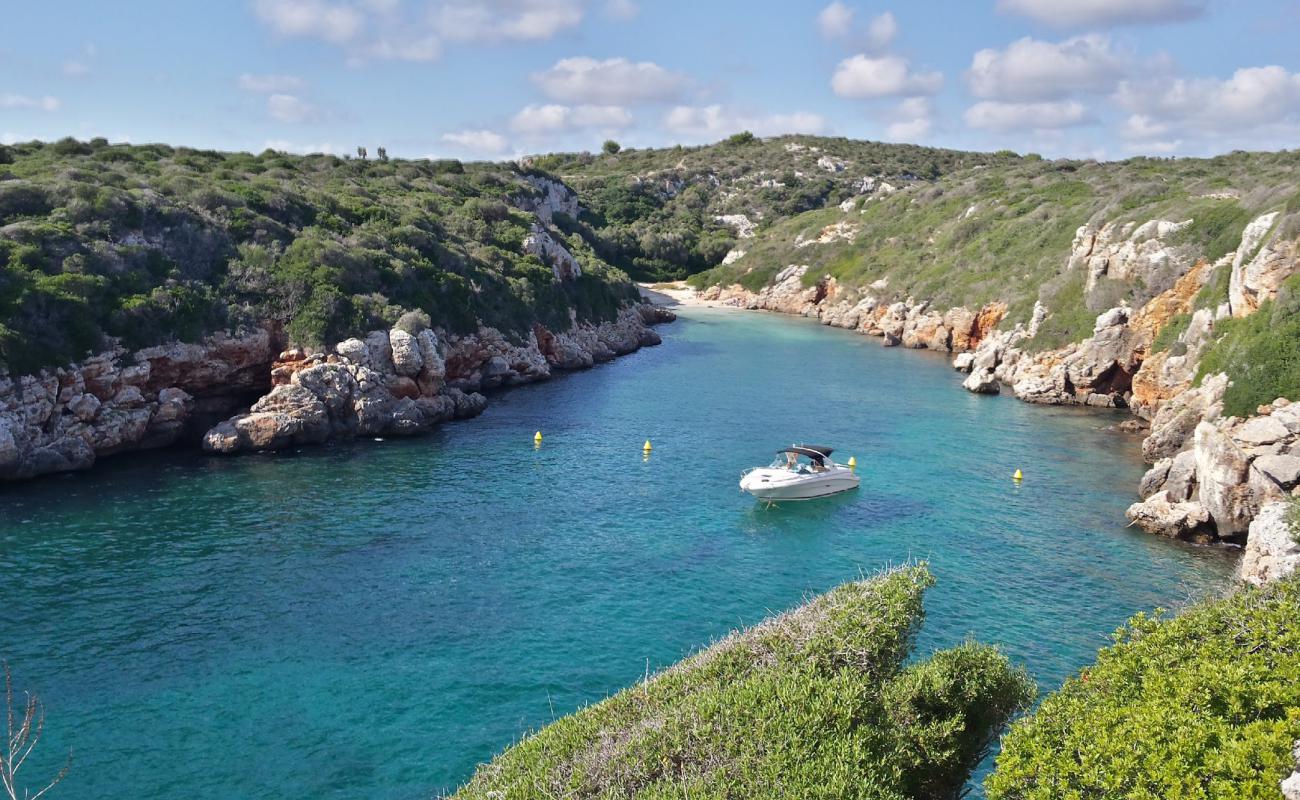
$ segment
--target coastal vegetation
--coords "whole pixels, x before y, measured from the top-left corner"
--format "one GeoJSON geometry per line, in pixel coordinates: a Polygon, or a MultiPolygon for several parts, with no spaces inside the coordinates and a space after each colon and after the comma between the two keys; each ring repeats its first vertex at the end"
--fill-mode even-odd
{"type": "Polygon", "coordinates": [[[900,184],[923,178],[927,180],[975,166],[1013,163],[1015,154],[995,155],[836,138],[806,137],[759,138],[744,131],[713,145],[574,154],[551,154],[530,159],[531,166],[555,174],[581,193],[584,211],[579,221],[598,254],[640,280],[677,280],[718,265],[737,241],[735,226],[720,218],[739,214],[759,225],[769,225],[791,216],[840,203],[859,194],[864,177],[888,179],[900,184]]]}
{"type": "Polygon", "coordinates": [[[295,156],[270,150],[254,155],[155,145],[136,146],[66,139],[51,143],[30,142],[6,147],[0,165],[0,369],[23,372],[76,360],[116,339],[133,348],[175,339],[192,341],[208,332],[267,322],[282,325],[295,344],[322,344],[395,323],[406,311],[422,312],[450,331],[471,331],[481,322],[512,333],[525,333],[535,321],[564,329],[573,310],[580,319],[606,319],[636,295],[634,286],[575,235],[563,241],[581,266],[581,276],[557,282],[549,265],[522,247],[536,218],[517,206],[540,193],[517,166],[431,161],[341,159],[330,155],[295,156]]]}
{"type": "Polygon", "coordinates": [[[1065,800],[1088,797],[1217,799],[1279,797],[1278,785],[1295,767],[1292,750],[1300,735],[1300,581],[1290,577],[1261,589],[1246,587],[1227,597],[1193,606],[1176,616],[1138,614],[1114,635],[1114,644],[1100,652],[1095,665],[1086,668],[1045,699],[1036,712],[1014,724],[1003,739],[995,773],[985,783],[990,800],[1065,800]]]}
{"type": "MultiPolygon", "coordinates": [[[[1049,315],[1027,348],[1046,351],[1089,336],[1097,313],[1125,301],[1135,308],[1171,286],[1176,275],[1157,274],[1138,282],[1103,281],[1085,292],[1086,274],[1066,267],[1072,243],[1080,226],[1139,224],[1149,220],[1191,221],[1173,237],[1172,245],[1211,262],[1237,249],[1245,225],[1258,213],[1292,208],[1300,183],[1300,152],[1235,153],[1208,159],[1136,158],[1120,162],[1013,159],[905,183],[905,190],[865,195],[847,212],[833,206],[768,220],[744,246],[744,257],[689,277],[695,287],[737,283],[754,292],[768,284],[788,264],[808,264],[807,281],[829,275],[847,286],[883,285],[888,296],[925,298],[941,308],[959,305],[975,309],[995,299],[1009,304],[1007,320],[1026,322],[1036,301],[1042,301],[1049,315]],[[833,237],[823,235],[837,224],[844,227],[833,237]]],[[[1225,301],[1228,270],[1220,270],[1225,301]]]]}
{"type": "Polygon", "coordinates": [[[970,642],[906,664],[923,617],[922,597],[934,580],[924,564],[892,570],[873,579],[842,585],[798,608],[730,636],[690,658],[607,699],[561,719],[525,739],[482,767],[456,798],[667,798],[672,797],[939,798],[960,796],[964,782],[1008,719],[1032,702],[1033,682],[993,648],[970,642]]]}
{"type": "Polygon", "coordinates": [[[1231,382],[1224,394],[1224,414],[1245,417],[1255,414],[1257,408],[1279,397],[1295,397],[1300,385],[1300,275],[1293,275],[1283,283],[1276,298],[1267,301],[1254,313],[1246,317],[1226,319],[1218,324],[1219,337],[1201,359],[1198,377],[1227,372],[1231,382]]]}

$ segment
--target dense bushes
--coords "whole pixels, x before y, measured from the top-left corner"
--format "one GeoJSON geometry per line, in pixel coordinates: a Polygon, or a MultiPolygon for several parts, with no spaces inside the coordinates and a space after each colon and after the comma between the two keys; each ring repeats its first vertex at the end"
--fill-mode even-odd
{"type": "Polygon", "coordinates": [[[1007,719],[1033,699],[1033,683],[992,648],[970,644],[937,653],[925,661],[903,666],[922,618],[922,594],[933,581],[924,565],[896,570],[871,580],[843,585],[797,609],[736,634],[644,682],[549,725],[482,767],[457,798],[657,798],[680,797],[813,798],[941,798],[958,796],[970,772],[1007,719]]]}
{"type": "MultiPolygon", "coordinates": [[[[837,183],[820,208],[810,211],[770,204],[763,188],[744,196],[761,211],[776,210],[744,245],[745,257],[691,277],[692,286],[739,283],[754,290],[787,264],[807,264],[810,280],[829,273],[844,287],[860,288],[884,280],[884,299],[923,298],[942,308],[958,304],[973,308],[997,299],[1008,303],[1007,324],[1027,323],[1036,302],[1042,301],[1050,314],[1028,347],[1033,350],[1059,347],[1090,335],[1097,313],[1125,301],[1135,308],[1171,286],[1176,276],[1172,268],[1154,270],[1147,276],[1088,281],[1082,269],[1067,270],[1074,236],[1083,224],[1139,225],[1151,219],[1192,222],[1168,241],[1180,265],[1202,257],[1211,262],[1235,249],[1249,220],[1295,200],[1300,178],[1300,152],[1275,153],[1239,153],[1207,160],[1138,158],[1110,163],[1017,159],[1010,153],[984,157],[993,161],[955,172],[941,159],[942,176],[932,182],[910,182],[894,194],[868,194],[845,213],[834,207],[845,189],[837,183]],[[830,225],[850,228],[852,232],[809,247],[830,225]]],[[[1215,272],[1198,307],[1213,307],[1211,300],[1226,300],[1228,269],[1215,272]]],[[[803,188],[784,194],[786,203],[803,188]]],[[[1300,224],[1284,218],[1281,226],[1300,224]]]]}
{"type": "Polygon", "coordinates": [[[3,150],[10,163],[0,177],[0,370],[26,372],[79,359],[116,336],[133,348],[173,339],[193,340],[212,330],[269,320],[279,322],[298,344],[321,344],[394,322],[406,311],[424,312],[438,325],[463,332],[483,322],[523,336],[536,321],[567,328],[571,308],[583,319],[606,319],[636,294],[626,277],[575,236],[585,275],[577,282],[556,283],[548,266],[521,251],[533,217],[512,207],[511,200],[536,192],[512,165],[463,165],[458,162],[348,161],[329,156],[298,157],[267,150],[259,156],[153,145],[133,146],[65,139],[52,144],[24,143],[3,150]]]}
{"type": "Polygon", "coordinates": [[[837,204],[856,193],[855,186],[867,177],[883,177],[900,184],[922,178],[927,180],[971,166],[1003,163],[1018,158],[833,138],[792,136],[761,139],[745,131],[708,147],[607,151],[601,154],[553,154],[532,159],[532,167],[558,174],[580,191],[585,210],[582,233],[604,259],[642,280],[679,279],[716,266],[737,242],[735,230],[718,218],[743,213],[755,224],[769,224],[787,217],[837,204]],[[817,162],[825,156],[831,170],[817,162]]]}
{"type": "Polygon", "coordinates": [[[1115,645],[1100,652],[1097,663],[1069,680],[1031,716],[1015,724],[1003,740],[996,770],[985,785],[991,800],[1073,800],[1080,798],[1181,798],[1187,800],[1279,797],[1279,782],[1293,770],[1292,746],[1300,736],[1300,581],[1292,579],[1261,589],[1244,589],[1226,599],[1203,603],[1171,619],[1139,614],[1115,635],[1115,645]]]}
{"type": "Polygon", "coordinates": [[[1257,407],[1279,397],[1300,398],[1300,306],[1300,276],[1292,276],[1283,283],[1276,299],[1264,302],[1256,312],[1246,317],[1225,319],[1216,323],[1215,332],[1218,337],[1213,345],[1201,358],[1198,377],[1226,372],[1231,382],[1224,395],[1224,415],[1253,416],[1257,407]]]}

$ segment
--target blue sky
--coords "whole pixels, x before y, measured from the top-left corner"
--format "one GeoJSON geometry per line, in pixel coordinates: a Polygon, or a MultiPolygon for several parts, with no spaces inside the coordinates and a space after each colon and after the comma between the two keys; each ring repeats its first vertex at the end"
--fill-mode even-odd
{"type": "Polygon", "coordinates": [[[984,150],[1007,148],[1052,156],[1207,155],[1235,149],[1279,149],[1300,145],[1300,4],[1292,0],[972,0],[945,2],[742,2],[731,0],[237,0],[215,3],[140,0],[116,5],[54,0],[8,4],[0,47],[0,141],[76,136],[230,149],[346,152],[385,145],[392,155],[497,158],[554,150],[595,149],[608,137],[630,146],[709,142],[746,128],[762,135],[801,132],[984,150]]]}

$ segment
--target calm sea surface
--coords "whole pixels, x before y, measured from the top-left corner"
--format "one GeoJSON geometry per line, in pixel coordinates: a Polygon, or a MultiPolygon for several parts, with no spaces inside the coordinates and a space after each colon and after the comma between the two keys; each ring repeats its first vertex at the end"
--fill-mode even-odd
{"type": "Polygon", "coordinates": [[[1143,470],[1135,438],[1102,429],[1120,418],[967,394],[945,360],[794,318],[689,308],[677,323],[660,328],[666,343],[587,372],[497,395],[484,416],[419,439],[364,442],[229,459],[178,451],[108,459],[92,472],[0,487],[0,656],[10,662],[19,688],[39,692],[48,710],[46,737],[25,771],[31,778],[54,772],[71,748],[73,770],[52,798],[427,798],[464,782],[478,764],[538,725],[617,690],[720,636],[840,583],[910,559],[928,559],[940,582],[930,593],[918,654],[974,637],[999,644],[1049,689],[1091,658],[1115,627],[1137,610],[1176,605],[1227,584],[1231,557],[1125,530],[1123,515],[1143,470]],[[864,480],[857,493],[767,510],[736,490],[740,470],[769,461],[775,449],[797,440],[834,445],[841,459],[856,456],[864,480]]]}

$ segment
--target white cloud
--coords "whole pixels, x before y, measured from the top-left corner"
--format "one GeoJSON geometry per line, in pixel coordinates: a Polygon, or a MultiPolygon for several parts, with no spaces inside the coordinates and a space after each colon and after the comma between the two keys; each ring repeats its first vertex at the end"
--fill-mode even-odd
{"type": "Polygon", "coordinates": [[[793,133],[817,134],[826,131],[826,120],[818,114],[803,112],[752,115],[728,110],[717,104],[706,106],[677,106],[670,110],[664,118],[664,127],[672,133],[697,137],[720,138],[746,129],[759,136],[769,136],[793,133]]]}
{"type": "Polygon", "coordinates": [[[382,37],[368,44],[364,51],[366,56],[387,60],[393,60],[417,62],[425,62],[437,60],[442,55],[442,45],[440,40],[435,34],[407,39],[382,37]]]}
{"type": "Polygon", "coordinates": [[[897,20],[891,12],[886,11],[872,18],[862,31],[854,26],[855,10],[836,0],[821,10],[816,19],[818,29],[822,37],[828,40],[838,40],[856,42],[871,51],[879,51],[889,46],[897,36],[898,30],[897,20]]]}
{"type": "Polygon", "coordinates": [[[666,69],[652,62],[632,62],[625,58],[614,58],[599,60],[587,57],[563,58],[545,71],[534,73],[531,78],[549,98],[565,102],[607,104],[629,104],[641,102],[667,101],[679,97],[690,83],[684,75],[666,69]]]}
{"type": "MultiPolygon", "coordinates": [[[[371,59],[425,62],[439,59],[447,42],[490,42],[544,40],[580,23],[588,0],[425,0],[417,3],[400,0],[252,0],[255,17],[281,35],[314,38],[336,45],[346,53],[348,65],[357,66],[371,59]]],[[[636,11],[632,0],[609,0],[611,14],[626,16],[636,11]]]]}
{"type": "Polygon", "coordinates": [[[621,20],[629,20],[634,18],[638,15],[640,10],[638,5],[631,0],[607,0],[604,6],[606,15],[621,20]]]}
{"type": "Polygon", "coordinates": [[[512,119],[510,125],[513,131],[532,136],[591,128],[611,130],[630,127],[633,123],[632,114],[624,107],[613,105],[598,106],[592,105],[583,105],[572,107],[557,104],[529,105],[519,111],[512,119]]]}
{"type": "Polygon", "coordinates": [[[90,70],[86,64],[80,61],[74,60],[68,60],[62,66],[62,71],[65,76],[72,77],[81,77],[89,74],[90,70]]]}
{"type": "Polygon", "coordinates": [[[260,75],[245,73],[239,77],[238,84],[241,89],[252,92],[261,93],[280,93],[292,91],[302,87],[304,83],[302,79],[296,76],[281,74],[264,74],[260,75]]]}
{"type": "Polygon", "coordinates": [[[332,3],[321,0],[254,0],[254,10],[257,16],[282,35],[319,38],[335,43],[350,42],[361,30],[365,21],[362,14],[356,7],[342,3],[332,3]]]}
{"type": "Polygon", "coordinates": [[[1212,133],[1248,132],[1266,125],[1300,123],[1300,73],[1293,73],[1280,65],[1237,69],[1229,79],[1203,78],[1163,78],[1123,81],[1116,93],[1116,100],[1133,114],[1122,133],[1134,138],[1163,134],[1174,128],[1212,133]]]}
{"type": "Polygon", "coordinates": [[[59,110],[61,103],[59,99],[49,95],[37,97],[15,94],[0,95],[0,109],[25,110],[39,110],[47,112],[53,112],[59,110]]]}
{"type": "Polygon", "coordinates": [[[1205,8],[1204,0],[999,0],[998,7],[1000,11],[1024,15],[1044,24],[1067,27],[1088,27],[1185,21],[1201,15],[1205,8]]]}
{"type": "Polygon", "coordinates": [[[817,24],[820,34],[827,39],[845,38],[848,34],[851,28],[855,11],[837,0],[824,7],[817,17],[817,24]]]}
{"type": "Polygon", "coordinates": [[[904,100],[888,115],[891,121],[886,130],[887,138],[893,141],[914,142],[929,135],[933,127],[933,109],[928,97],[912,97],[904,100]]]}
{"type": "Polygon", "coordinates": [[[318,114],[315,107],[294,95],[276,93],[270,95],[267,99],[267,105],[268,113],[276,120],[288,123],[302,123],[316,118],[318,114]]]}
{"type": "Polygon", "coordinates": [[[895,16],[890,12],[886,11],[872,19],[868,25],[866,39],[869,46],[876,49],[882,49],[890,45],[896,37],[898,32],[898,26],[895,16]]]}
{"type": "Polygon", "coordinates": [[[1043,100],[1058,99],[1079,91],[1097,92],[1110,91],[1129,68],[1127,57],[1115,52],[1107,35],[1089,34],[1054,43],[1025,37],[1014,42],[1004,50],[986,49],[978,51],[966,76],[972,92],[978,97],[1011,100],[1043,100]]]}
{"type": "Polygon", "coordinates": [[[449,40],[462,41],[539,40],[549,39],[561,31],[576,26],[584,16],[583,4],[577,0],[452,0],[437,5],[432,13],[435,28],[440,35],[449,40]]]}
{"type": "Polygon", "coordinates": [[[832,77],[831,87],[838,96],[849,98],[872,98],[903,95],[923,95],[934,94],[943,86],[943,75],[938,71],[918,72],[913,71],[906,60],[897,56],[870,57],[861,53],[841,61],[832,77]]]}
{"type": "Polygon", "coordinates": [[[1092,121],[1092,117],[1084,106],[1076,100],[1055,102],[1027,102],[1023,103],[988,101],[979,102],[967,109],[964,116],[966,123],[972,127],[1001,131],[1022,130],[1050,130],[1086,124],[1092,121]]]}
{"type": "Polygon", "coordinates": [[[442,141],[464,150],[478,154],[500,154],[507,149],[508,143],[505,137],[495,132],[488,130],[462,130],[462,131],[446,133],[441,136],[442,141]]]}

